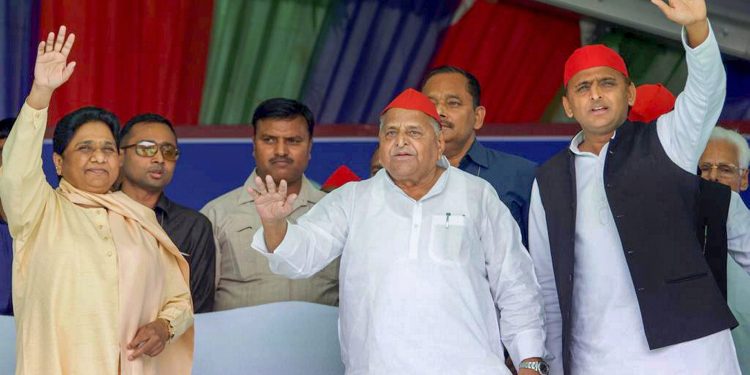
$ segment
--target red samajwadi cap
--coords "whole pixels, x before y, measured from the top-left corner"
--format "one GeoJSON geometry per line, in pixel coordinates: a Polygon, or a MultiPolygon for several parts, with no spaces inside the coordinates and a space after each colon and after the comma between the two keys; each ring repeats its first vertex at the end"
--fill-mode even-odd
{"type": "Polygon", "coordinates": [[[427,96],[411,88],[407,88],[388,104],[381,113],[381,116],[390,109],[397,108],[420,111],[434,119],[440,124],[440,117],[434,104],[427,96]]]}
{"type": "Polygon", "coordinates": [[[627,119],[634,122],[639,122],[650,123],[662,115],[672,110],[675,104],[675,96],[665,87],[661,84],[646,84],[636,87],[636,99],[634,104],[631,108],[627,119]]]}
{"type": "Polygon", "coordinates": [[[362,179],[354,173],[351,169],[344,165],[342,165],[335,170],[328,178],[321,187],[324,188],[338,188],[349,182],[359,181],[362,179]]]}
{"type": "Polygon", "coordinates": [[[564,69],[564,85],[567,86],[569,80],[579,72],[590,68],[604,66],[609,67],[620,72],[627,77],[629,77],[628,71],[625,62],[619,54],[607,46],[600,44],[590,45],[581,47],[575,50],[567,60],[564,69]]]}

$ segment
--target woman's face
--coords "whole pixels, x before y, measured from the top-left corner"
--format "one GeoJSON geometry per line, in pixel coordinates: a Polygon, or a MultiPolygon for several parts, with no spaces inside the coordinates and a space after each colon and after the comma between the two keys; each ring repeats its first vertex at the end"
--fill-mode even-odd
{"type": "Polygon", "coordinates": [[[93,193],[107,193],[118,177],[121,164],[121,160],[115,140],[108,126],[100,121],[91,121],[82,125],[77,129],[62,155],[53,154],[53,160],[58,175],[62,176],[68,183],[81,190],[93,193]]]}

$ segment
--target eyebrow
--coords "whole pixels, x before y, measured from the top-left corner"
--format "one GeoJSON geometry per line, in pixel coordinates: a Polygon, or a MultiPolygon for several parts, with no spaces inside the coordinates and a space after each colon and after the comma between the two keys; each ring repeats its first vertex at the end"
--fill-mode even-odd
{"type": "MultiPolygon", "coordinates": [[[[82,141],[75,144],[75,146],[86,145],[91,145],[96,143],[95,141],[91,140],[84,140],[86,141],[82,141]]],[[[110,141],[108,140],[103,142],[104,145],[114,145],[115,143],[114,141],[110,141]]]]}

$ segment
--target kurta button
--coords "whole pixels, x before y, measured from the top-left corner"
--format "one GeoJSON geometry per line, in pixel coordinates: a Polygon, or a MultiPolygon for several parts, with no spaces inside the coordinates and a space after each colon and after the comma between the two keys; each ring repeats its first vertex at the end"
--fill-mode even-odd
{"type": "Polygon", "coordinates": [[[108,236],[104,236],[103,239],[103,240],[108,241],[109,239],[109,237],[108,236]]]}
{"type": "Polygon", "coordinates": [[[632,255],[636,252],[633,252],[635,251],[629,250],[628,249],[627,254],[632,255]]]}
{"type": "Polygon", "coordinates": [[[608,153],[610,154],[614,154],[614,151],[613,150],[609,150],[608,153]]]}
{"type": "Polygon", "coordinates": [[[573,279],[573,274],[569,274],[569,281],[571,281],[572,283],[573,279]]]}
{"type": "Polygon", "coordinates": [[[638,290],[636,291],[640,292],[644,292],[645,290],[645,288],[641,287],[636,289],[638,290]]]}
{"type": "Polygon", "coordinates": [[[109,257],[113,256],[112,255],[112,252],[110,251],[108,251],[106,255],[109,257]]]}

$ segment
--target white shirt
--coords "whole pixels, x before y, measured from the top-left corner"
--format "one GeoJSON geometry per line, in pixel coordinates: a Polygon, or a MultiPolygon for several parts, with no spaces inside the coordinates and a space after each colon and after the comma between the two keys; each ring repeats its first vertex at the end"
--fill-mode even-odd
{"type": "Polygon", "coordinates": [[[340,254],[340,332],[342,356],[348,374],[509,374],[504,364],[501,338],[515,361],[544,355],[544,334],[541,298],[530,258],[522,244],[519,229],[508,209],[502,204],[493,188],[484,180],[447,165],[445,158],[440,163],[447,168],[429,192],[417,202],[395,185],[384,169],[371,179],[346,185],[329,194],[294,224],[289,224],[285,238],[272,255],[267,253],[262,230],[255,234],[252,246],[266,255],[273,271],[292,278],[308,277],[340,254]],[[502,312],[498,328],[495,303],[502,312]]]}
{"type": "MultiPolygon", "coordinates": [[[[597,155],[579,150],[578,146],[584,139],[581,132],[571,142],[570,149],[575,155],[577,201],[571,337],[572,374],[740,374],[730,331],[726,330],[698,339],[650,351],[646,338],[636,295],[619,236],[604,190],[603,170],[608,144],[597,155]]],[[[674,163],[690,173],[696,173],[698,161],[721,111],[725,94],[726,79],[716,40],[712,31],[707,40],[693,50],[683,41],[689,73],[685,91],[678,96],[674,110],[660,117],[656,125],[659,139],[666,153],[674,163]]],[[[544,298],[547,327],[547,349],[556,357],[550,362],[552,374],[562,374],[562,323],[554,277],[544,209],[536,181],[533,187],[530,207],[529,246],[544,298]]]]}

